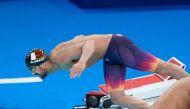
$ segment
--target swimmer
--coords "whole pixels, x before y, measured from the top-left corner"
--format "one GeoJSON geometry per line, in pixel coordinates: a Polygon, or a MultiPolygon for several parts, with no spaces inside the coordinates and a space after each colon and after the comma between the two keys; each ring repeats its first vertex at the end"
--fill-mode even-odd
{"type": "Polygon", "coordinates": [[[63,70],[70,71],[70,78],[80,77],[81,73],[87,68],[94,64],[101,59],[103,59],[104,78],[110,94],[111,98],[114,103],[130,109],[148,109],[151,107],[144,101],[131,96],[125,95],[124,90],[124,86],[126,71],[127,68],[130,68],[141,71],[152,72],[160,74],[165,74],[170,76],[178,80],[179,79],[190,76],[189,74],[179,67],[173,64],[166,62],[143,50],[138,47],[126,36],[119,34],[105,34],[101,35],[99,34],[90,35],[86,36],[80,35],[76,37],[69,41],[63,42],[56,46],[51,52],[50,57],[41,49],[32,49],[25,59],[25,62],[27,66],[32,72],[33,75],[38,75],[42,78],[44,78],[48,75],[59,70],[63,70]]]}
{"type": "Polygon", "coordinates": [[[190,85],[189,87],[190,83],[190,77],[186,77],[186,78],[181,79],[174,84],[165,92],[157,99],[151,107],[150,109],[190,109],[190,85]]]}

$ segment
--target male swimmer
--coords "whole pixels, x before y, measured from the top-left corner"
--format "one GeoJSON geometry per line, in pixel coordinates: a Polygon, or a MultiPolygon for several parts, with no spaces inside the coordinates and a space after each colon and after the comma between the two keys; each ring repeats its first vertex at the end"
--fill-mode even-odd
{"type": "Polygon", "coordinates": [[[109,90],[109,93],[113,102],[116,104],[133,109],[148,109],[151,107],[144,101],[138,99],[134,97],[125,95],[124,92],[124,84],[126,71],[126,67],[141,71],[152,72],[160,74],[166,74],[171,76],[176,79],[181,79],[181,78],[189,76],[187,72],[182,69],[174,64],[168,63],[137,47],[128,37],[118,34],[109,34],[101,35],[94,35],[84,36],[80,35],[69,41],[63,42],[56,46],[52,51],[50,57],[41,49],[34,49],[30,51],[25,60],[27,67],[31,70],[33,75],[38,75],[42,78],[45,78],[49,74],[58,70],[66,70],[70,71],[70,78],[74,78],[78,76],[79,77],[84,70],[98,61],[103,58],[104,68],[104,75],[106,84],[109,90]]]}

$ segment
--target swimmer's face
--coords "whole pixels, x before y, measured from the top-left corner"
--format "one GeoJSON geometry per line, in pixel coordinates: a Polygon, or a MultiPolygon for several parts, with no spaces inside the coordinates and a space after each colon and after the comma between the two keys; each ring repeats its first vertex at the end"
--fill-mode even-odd
{"type": "Polygon", "coordinates": [[[32,75],[37,75],[41,78],[43,79],[48,75],[49,71],[50,65],[48,61],[46,61],[46,62],[38,66],[32,66],[31,69],[32,71],[32,75]]]}

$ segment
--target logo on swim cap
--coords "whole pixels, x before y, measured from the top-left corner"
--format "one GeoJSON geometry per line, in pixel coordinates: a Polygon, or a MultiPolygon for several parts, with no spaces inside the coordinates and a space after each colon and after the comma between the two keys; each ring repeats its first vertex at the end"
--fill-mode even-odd
{"type": "Polygon", "coordinates": [[[44,51],[44,50],[38,48],[36,49],[32,49],[28,54],[25,59],[25,64],[26,62],[27,67],[36,66],[37,66],[47,61],[48,57],[48,56],[44,51]]]}
{"type": "Polygon", "coordinates": [[[44,54],[42,50],[37,50],[33,52],[32,51],[30,58],[31,56],[31,62],[30,60],[31,65],[33,63],[39,62],[44,60],[44,54]]]}

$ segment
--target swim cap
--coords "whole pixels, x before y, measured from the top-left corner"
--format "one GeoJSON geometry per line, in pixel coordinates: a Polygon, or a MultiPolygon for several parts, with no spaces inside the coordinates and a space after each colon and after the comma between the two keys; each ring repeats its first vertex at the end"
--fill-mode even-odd
{"type": "Polygon", "coordinates": [[[34,48],[36,49],[32,49],[28,54],[25,59],[26,66],[29,68],[32,66],[38,66],[43,63],[47,61],[49,57],[48,56],[44,51],[45,50],[43,50],[39,48],[34,48]]]}

